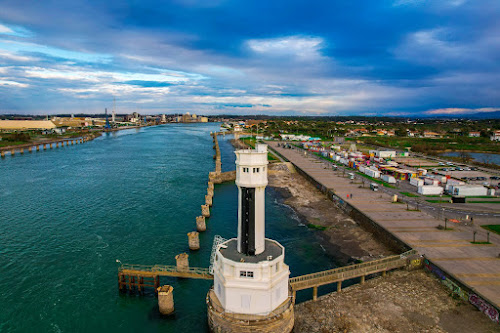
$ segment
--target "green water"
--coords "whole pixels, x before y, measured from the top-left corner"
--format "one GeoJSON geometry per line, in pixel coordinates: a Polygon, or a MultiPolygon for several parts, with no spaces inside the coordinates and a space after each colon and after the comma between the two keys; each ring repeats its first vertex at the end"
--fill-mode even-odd
{"type": "MultiPolygon", "coordinates": [[[[186,233],[195,229],[195,217],[200,214],[200,206],[204,201],[208,172],[214,168],[212,142],[209,133],[218,129],[219,124],[170,124],[162,126],[125,130],[109,134],[84,144],[0,159],[0,332],[203,332],[207,330],[205,296],[212,282],[199,280],[162,278],[162,284],[173,284],[176,310],[174,316],[165,319],[158,314],[157,301],[152,292],[143,296],[120,294],[117,289],[117,259],[124,263],[151,264],[175,264],[175,254],[188,251],[186,233]]],[[[286,261],[290,266],[292,276],[335,267],[332,258],[325,253],[317,240],[317,234],[301,225],[291,209],[279,203],[279,198],[273,189],[268,189],[266,201],[267,236],[280,242],[286,247],[286,261]]],[[[215,235],[231,238],[236,236],[237,192],[234,184],[216,185],[212,217],[208,220],[206,232],[200,235],[201,250],[190,254],[190,266],[208,267],[212,241],[215,235]]],[[[234,154],[227,138],[220,137],[223,170],[234,169],[234,154]]],[[[299,295],[300,299],[307,298],[309,293],[299,295]]]]}

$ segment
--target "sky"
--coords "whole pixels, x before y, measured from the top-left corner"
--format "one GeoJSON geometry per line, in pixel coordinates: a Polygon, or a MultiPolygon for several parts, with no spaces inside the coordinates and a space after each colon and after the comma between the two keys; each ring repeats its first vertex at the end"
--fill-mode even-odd
{"type": "Polygon", "coordinates": [[[238,1],[226,0],[172,0],[168,1],[126,0],[2,0],[0,7],[0,114],[102,113],[105,107],[112,111],[115,102],[117,113],[169,114],[189,112],[198,114],[343,115],[423,116],[428,115],[454,115],[500,111],[500,1],[496,0],[263,0],[238,1]]]}

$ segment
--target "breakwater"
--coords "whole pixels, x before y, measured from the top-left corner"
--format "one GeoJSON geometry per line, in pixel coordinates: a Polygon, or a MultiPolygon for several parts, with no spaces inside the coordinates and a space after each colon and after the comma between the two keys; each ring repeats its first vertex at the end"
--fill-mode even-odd
{"type": "Polygon", "coordinates": [[[0,150],[0,157],[5,158],[8,152],[12,158],[16,155],[16,152],[22,155],[26,152],[31,153],[34,151],[39,152],[40,150],[44,150],[56,148],[73,145],[82,144],[86,142],[91,141],[100,136],[100,133],[93,133],[85,136],[74,138],[68,138],[48,140],[41,142],[30,143],[13,146],[1,147],[0,150]]]}
{"type": "Polygon", "coordinates": [[[214,184],[220,184],[225,182],[234,181],[236,177],[236,171],[222,172],[222,164],[221,153],[217,135],[226,135],[226,132],[211,132],[210,134],[212,138],[214,153],[213,158],[215,161],[215,170],[210,172],[209,171],[206,193],[204,197],[204,204],[201,205],[201,215],[196,217],[195,220],[196,231],[188,232],[188,242],[190,250],[195,251],[200,249],[199,233],[207,230],[206,224],[211,214],[210,209],[213,205],[214,191],[214,184]]]}

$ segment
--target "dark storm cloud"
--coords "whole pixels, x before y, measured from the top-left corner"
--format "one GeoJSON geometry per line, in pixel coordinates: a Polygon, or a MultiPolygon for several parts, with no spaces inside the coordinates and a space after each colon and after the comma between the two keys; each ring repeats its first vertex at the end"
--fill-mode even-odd
{"type": "Polygon", "coordinates": [[[116,98],[123,111],[140,109],[153,112],[192,111],[197,113],[238,112],[317,114],[408,114],[473,109],[481,112],[499,107],[500,33],[500,2],[492,0],[479,1],[465,0],[297,1],[174,0],[166,2],[150,1],[23,1],[2,1],[0,20],[0,113],[13,109],[27,113],[71,108],[76,111],[99,111],[116,98]],[[159,104],[167,107],[159,111],[159,104]]]}

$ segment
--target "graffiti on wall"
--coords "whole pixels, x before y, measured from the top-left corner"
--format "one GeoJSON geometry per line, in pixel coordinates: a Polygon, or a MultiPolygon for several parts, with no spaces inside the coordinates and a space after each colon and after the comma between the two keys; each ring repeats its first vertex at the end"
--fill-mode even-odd
{"type": "Polygon", "coordinates": [[[467,291],[462,290],[462,288],[455,283],[449,279],[447,279],[445,274],[437,267],[432,264],[426,259],[424,261],[424,267],[430,272],[437,276],[442,283],[449,289],[453,292],[452,293],[465,301],[469,301],[469,295],[467,291]]]}
{"type": "Polygon", "coordinates": [[[469,302],[475,306],[482,312],[488,316],[491,320],[498,323],[499,321],[499,314],[497,310],[492,306],[488,303],[475,294],[470,293],[469,298],[469,302]]]}

